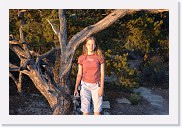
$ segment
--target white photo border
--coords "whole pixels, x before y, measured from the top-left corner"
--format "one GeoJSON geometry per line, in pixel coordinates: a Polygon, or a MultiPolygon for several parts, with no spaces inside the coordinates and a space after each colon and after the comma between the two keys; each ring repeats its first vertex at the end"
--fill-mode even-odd
{"type": "Polygon", "coordinates": [[[0,35],[0,39],[3,44],[0,48],[0,54],[2,62],[0,67],[1,71],[0,75],[1,81],[0,98],[2,103],[0,106],[1,114],[0,118],[3,125],[26,125],[30,124],[39,125],[169,125],[179,125],[179,68],[179,62],[178,58],[179,58],[178,52],[179,48],[178,39],[179,34],[178,27],[178,0],[153,0],[149,1],[143,0],[137,0],[134,5],[132,0],[126,0],[128,1],[120,0],[114,0],[110,1],[104,0],[94,0],[90,1],[86,0],[82,1],[82,0],[71,1],[61,0],[53,2],[53,0],[5,0],[1,0],[0,19],[1,26],[0,35]],[[70,9],[169,9],[169,115],[106,115],[96,116],[92,115],[88,116],[78,115],[32,115],[9,115],[9,60],[9,9],[59,9],[57,8],[70,9]]]}

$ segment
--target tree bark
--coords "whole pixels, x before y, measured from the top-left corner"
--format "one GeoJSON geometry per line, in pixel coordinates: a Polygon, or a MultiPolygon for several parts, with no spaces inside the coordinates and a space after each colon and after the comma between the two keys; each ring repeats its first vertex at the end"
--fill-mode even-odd
{"type": "Polygon", "coordinates": [[[62,91],[61,91],[54,86],[57,86],[50,82],[47,83],[45,80],[40,74],[37,70],[31,70],[29,77],[33,82],[36,87],[42,94],[47,100],[51,107],[53,111],[53,114],[60,115],[67,115],[72,113],[72,101],[70,95],[68,94],[62,89],[62,91]]]}

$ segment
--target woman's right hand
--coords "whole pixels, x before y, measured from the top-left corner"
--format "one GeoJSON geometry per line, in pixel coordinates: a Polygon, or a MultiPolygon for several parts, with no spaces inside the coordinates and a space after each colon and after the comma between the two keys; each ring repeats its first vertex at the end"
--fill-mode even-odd
{"type": "Polygon", "coordinates": [[[75,89],[74,92],[74,96],[78,95],[78,89],[75,89]]]}

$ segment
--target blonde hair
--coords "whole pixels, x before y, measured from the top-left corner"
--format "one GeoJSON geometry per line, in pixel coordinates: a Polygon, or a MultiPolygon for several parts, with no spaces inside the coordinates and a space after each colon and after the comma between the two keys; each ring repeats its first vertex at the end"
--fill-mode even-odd
{"type": "Polygon", "coordinates": [[[89,54],[88,53],[88,51],[86,47],[86,43],[90,40],[94,40],[95,44],[95,46],[94,53],[99,56],[100,59],[103,58],[103,55],[101,50],[98,46],[96,40],[96,38],[92,36],[91,36],[87,38],[84,45],[83,46],[83,50],[82,54],[85,55],[89,54]]]}

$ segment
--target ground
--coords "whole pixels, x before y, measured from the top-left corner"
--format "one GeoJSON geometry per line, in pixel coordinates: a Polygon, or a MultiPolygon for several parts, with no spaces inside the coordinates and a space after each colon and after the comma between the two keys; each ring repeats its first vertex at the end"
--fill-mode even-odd
{"type": "Polygon", "coordinates": [[[129,94],[118,91],[116,91],[116,89],[114,94],[112,91],[107,92],[108,98],[110,102],[111,107],[110,112],[111,115],[168,115],[169,113],[169,90],[167,89],[156,87],[147,87],[150,88],[152,93],[155,95],[161,96],[164,100],[162,104],[161,103],[162,107],[155,106],[150,103],[149,101],[144,98],[141,98],[141,99],[137,105],[125,104],[121,104],[117,103],[115,99],[118,98],[123,98],[121,97],[127,98],[131,95],[129,94]]]}
{"type": "MultiPolygon", "coordinates": [[[[156,87],[149,87],[152,93],[160,96],[164,99],[164,103],[161,108],[151,105],[151,103],[142,97],[138,105],[125,104],[121,104],[117,103],[115,99],[118,98],[128,98],[130,94],[130,93],[123,92],[117,89],[112,90],[107,88],[105,90],[105,94],[110,103],[111,107],[109,111],[110,115],[164,115],[162,114],[168,115],[169,111],[169,90],[164,88],[156,87]]],[[[51,115],[52,111],[46,100],[41,94],[36,91],[32,91],[30,92],[25,93],[22,95],[14,94],[10,94],[9,101],[9,114],[12,115],[51,115]]]]}

